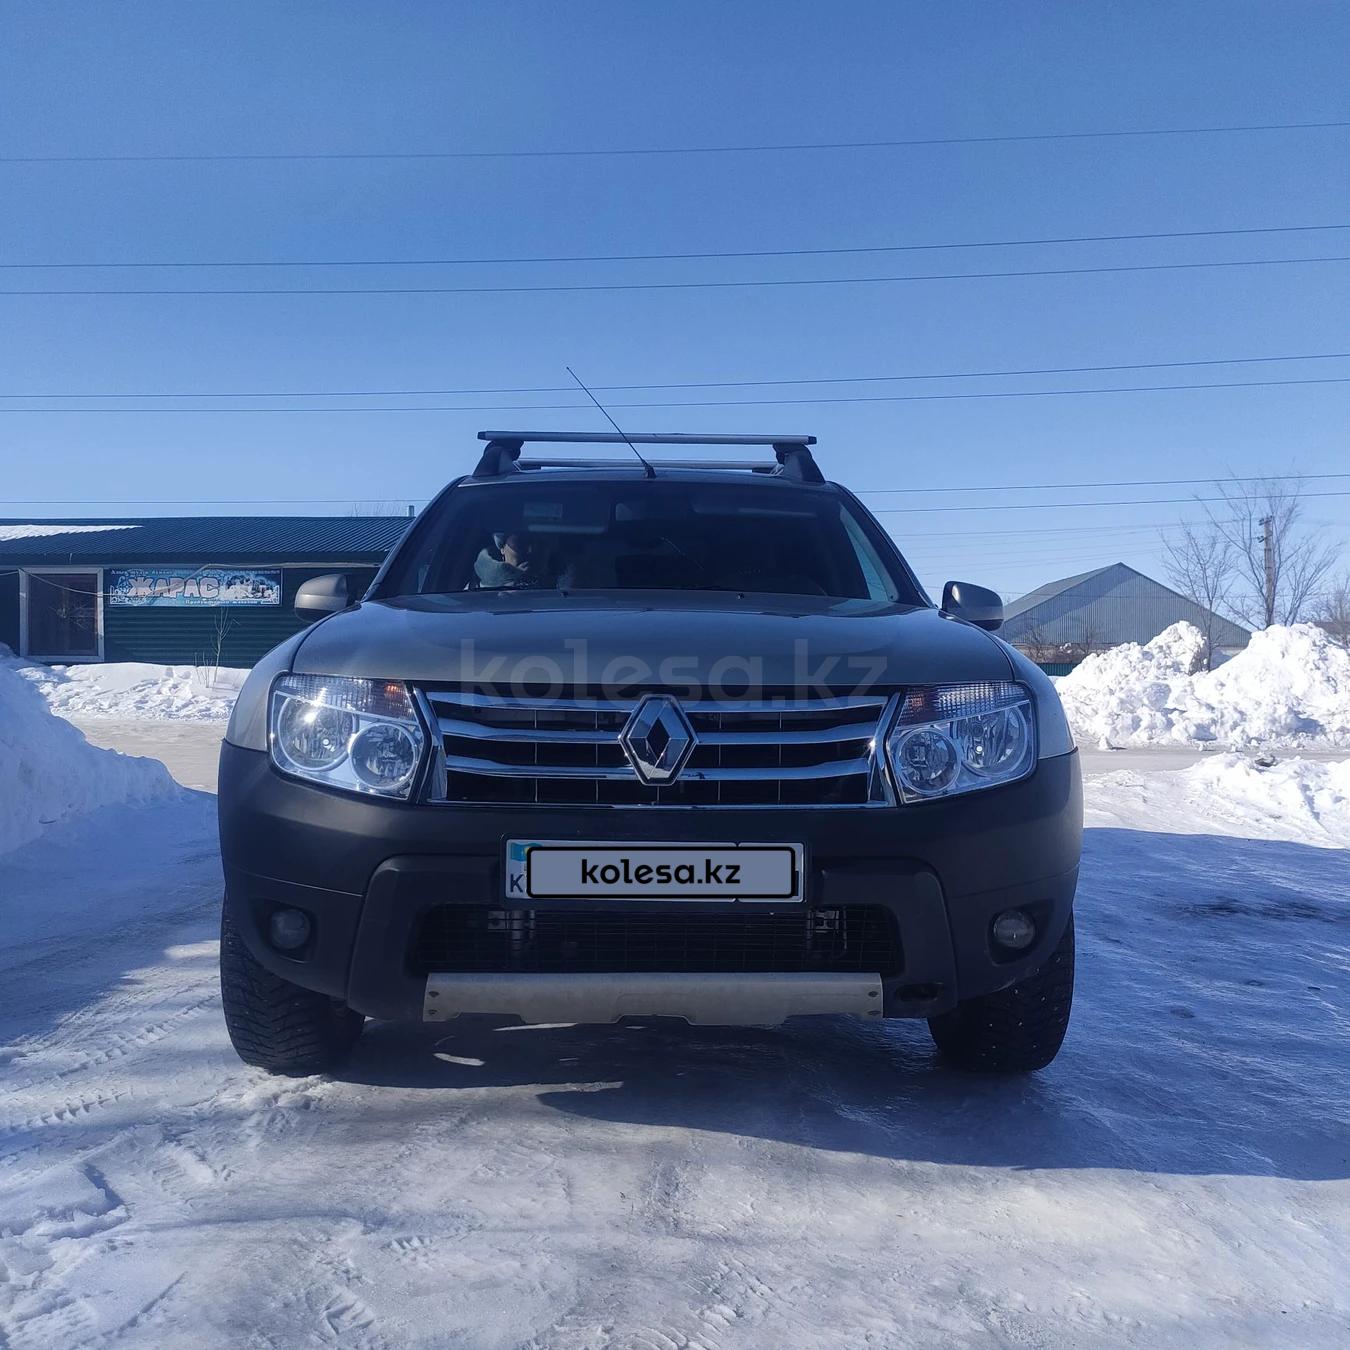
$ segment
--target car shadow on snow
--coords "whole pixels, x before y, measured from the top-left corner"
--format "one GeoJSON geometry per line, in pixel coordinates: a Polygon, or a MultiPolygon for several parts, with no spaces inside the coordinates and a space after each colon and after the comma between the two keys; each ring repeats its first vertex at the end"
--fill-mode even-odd
{"type": "Polygon", "coordinates": [[[1345,974],[1350,954],[1350,854],[1283,842],[1095,828],[1088,833],[1078,905],[1079,981],[1073,1024],[1059,1060],[1037,1076],[999,1078],[957,1072],[938,1061],[922,1022],[864,1025],[848,1019],[800,1019],[778,1029],[702,1028],[658,1020],[602,1027],[527,1027],[479,1018],[421,1034],[394,1027],[371,1026],[343,1080],[416,1089],[538,1087],[538,1099],[561,1114],[603,1123],[691,1129],[913,1162],[1035,1169],[1106,1168],[1192,1175],[1250,1175],[1309,1180],[1350,1177],[1350,1107],[1345,1090],[1345,1027],[1350,1020],[1345,974]]]}

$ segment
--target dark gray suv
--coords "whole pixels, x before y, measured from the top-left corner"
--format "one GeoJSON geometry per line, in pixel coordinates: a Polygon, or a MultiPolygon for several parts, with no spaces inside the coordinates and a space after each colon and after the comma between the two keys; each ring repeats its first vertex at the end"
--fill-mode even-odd
{"type": "Polygon", "coordinates": [[[823,479],[804,437],[603,436],[565,433],[482,433],[488,443],[474,474],[451,483],[412,525],[363,598],[350,601],[341,575],[307,583],[296,607],[318,621],[267,655],[244,685],[222,747],[219,806],[225,880],[220,969],[228,1031],[242,1059],[280,1073],[310,1073],[338,1066],[370,1017],[438,1024],[468,1013],[518,1017],[530,1022],[612,1022],[626,1017],[671,1016],[698,1023],[773,1025],[800,1014],[925,1018],[941,1052],[972,1069],[1032,1070],[1050,1062],[1064,1037],[1073,990],[1073,903],[1082,837],[1078,758],[1053,686],[1036,666],[992,634],[1002,616],[996,594],[952,582],[935,608],[884,531],[850,492],[823,479]],[[745,464],[647,460],[645,447],[675,443],[768,445],[774,458],[745,464]],[[626,442],[629,460],[521,459],[524,443],[626,442]]]}

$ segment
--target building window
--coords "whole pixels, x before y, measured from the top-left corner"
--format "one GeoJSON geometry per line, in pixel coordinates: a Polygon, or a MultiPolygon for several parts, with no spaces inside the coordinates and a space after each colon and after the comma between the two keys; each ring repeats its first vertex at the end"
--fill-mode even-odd
{"type": "Polygon", "coordinates": [[[69,571],[47,572],[29,571],[26,578],[26,653],[50,661],[100,659],[101,573],[97,571],[69,571]]]}

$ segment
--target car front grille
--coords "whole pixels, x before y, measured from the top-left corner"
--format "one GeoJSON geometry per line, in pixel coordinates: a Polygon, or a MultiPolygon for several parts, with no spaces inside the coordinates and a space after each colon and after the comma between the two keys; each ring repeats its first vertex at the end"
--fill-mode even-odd
{"type": "Polygon", "coordinates": [[[671,973],[864,972],[892,976],[902,972],[902,958],[897,924],[888,910],[878,906],[857,905],[788,914],[597,910],[523,910],[447,904],[427,911],[416,930],[411,960],[414,973],[671,973]]]}
{"type": "Polygon", "coordinates": [[[843,697],[677,700],[697,739],[687,763],[673,782],[650,787],[636,776],[619,737],[642,698],[509,698],[469,691],[423,690],[421,696],[430,721],[438,728],[440,752],[429,794],[432,800],[453,804],[706,807],[762,806],[781,807],[886,805],[892,798],[878,745],[894,699],[885,693],[843,697]]]}

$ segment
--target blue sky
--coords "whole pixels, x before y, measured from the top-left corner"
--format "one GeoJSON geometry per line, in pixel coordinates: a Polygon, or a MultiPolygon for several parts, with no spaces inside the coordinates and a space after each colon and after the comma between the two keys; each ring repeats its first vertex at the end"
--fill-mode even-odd
{"type": "MultiPolygon", "coordinates": [[[[924,4],[699,3],[52,5],[10,0],[0,12],[0,156],[574,149],[848,141],[1347,119],[1350,9],[1335,3],[924,4]]],[[[1350,130],[1337,130],[757,154],[410,161],[0,164],[0,263],[437,258],[824,248],[1350,223],[1350,130]]],[[[335,296],[0,296],[0,394],[129,394],[559,386],[569,363],[593,385],[926,374],[1350,352],[1350,263],[786,288],[526,294],[335,296]]],[[[1194,477],[1268,471],[1345,472],[1350,383],[1086,396],[614,410],[626,430],[814,431],[829,473],[859,489],[893,490],[869,499],[931,586],[957,575],[1013,593],[1116,558],[1156,572],[1159,526],[1200,508],[1169,503],[1029,510],[1033,503],[1188,497],[1193,487],[954,494],[958,486],[1194,477]]],[[[591,410],[420,412],[31,412],[61,399],[3,399],[0,417],[0,516],[273,510],[344,512],[350,502],[421,500],[470,463],[483,426],[600,427],[591,410]],[[304,498],[302,505],[153,506],[157,501],[304,498]]],[[[862,276],[1350,255],[1347,231],[806,258],[396,268],[11,270],[0,288],[529,285],[862,276]]],[[[1240,380],[1350,377],[1350,360],[1089,375],[603,395],[611,401],[943,394],[1240,380]]],[[[572,395],[353,399],[178,399],[188,408],[579,402],[572,395]]],[[[1310,500],[1310,517],[1347,536],[1349,496],[1310,500]]],[[[91,407],[174,408],[174,399],[106,398],[91,407]]]]}

